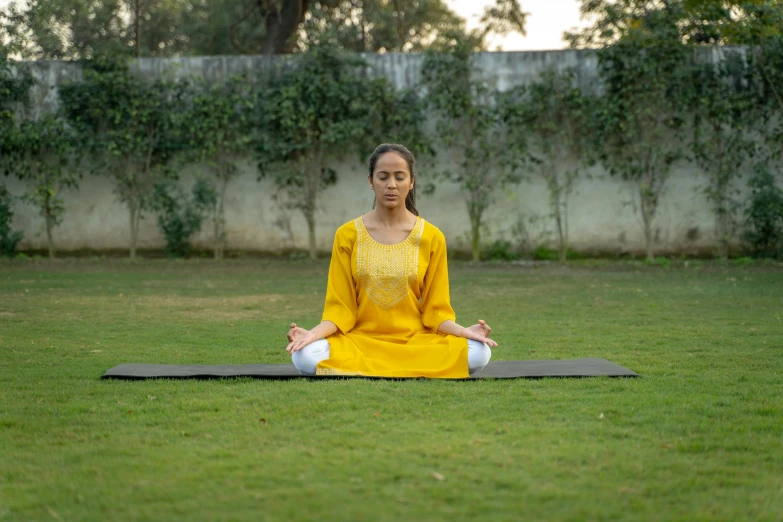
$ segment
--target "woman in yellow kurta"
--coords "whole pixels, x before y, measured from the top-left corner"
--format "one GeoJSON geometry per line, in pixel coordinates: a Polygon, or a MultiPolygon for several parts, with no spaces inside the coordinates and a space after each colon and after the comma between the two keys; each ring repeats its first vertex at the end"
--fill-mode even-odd
{"type": "Polygon", "coordinates": [[[468,328],[457,325],[450,302],[445,238],[439,229],[419,216],[415,208],[415,190],[414,157],[404,146],[384,143],[370,157],[369,183],[376,196],[373,211],[341,226],[335,235],[328,277],[327,291],[322,322],[309,331],[292,324],[288,333],[289,344],[286,348],[300,372],[307,375],[359,375],[385,377],[465,378],[488,363],[492,348],[498,344],[489,338],[491,328],[482,320],[468,328]]]}

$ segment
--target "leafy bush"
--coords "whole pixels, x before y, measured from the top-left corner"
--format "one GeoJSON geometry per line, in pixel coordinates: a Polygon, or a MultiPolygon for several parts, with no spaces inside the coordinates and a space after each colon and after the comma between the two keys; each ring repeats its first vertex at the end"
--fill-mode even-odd
{"type": "Polygon", "coordinates": [[[512,245],[510,241],[503,239],[497,239],[488,248],[485,253],[485,258],[492,260],[501,260],[510,261],[517,260],[519,257],[512,245]]]}
{"type": "Polygon", "coordinates": [[[759,163],[756,167],[754,175],[749,180],[750,193],[748,206],[745,213],[746,221],[746,231],[744,237],[757,257],[783,257],[783,191],[776,186],[774,177],[765,164],[759,163]]]}
{"type": "Polygon", "coordinates": [[[672,264],[671,260],[665,257],[661,256],[656,256],[653,261],[648,261],[649,264],[657,265],[667,269],[671,268],[672,264]]]}
{"type": "Polygon", "coordinates": [[[12,232],[10,226],[13,216],[12,206],[13,201],[13,197],[7,190],[5,186],[0,185],[0,256],[12,257],[15,253],[17,245],[21,240],[23,236],[21,232],[12,232]]]}
{"type": "Polygon", "coordinates": [[[167,243],[164,251],[171,257],[186,257],[191,251],[190,239],[194,233],[199,231],[209,209],[215,205],[217,196],[213,187],[203,179],[199,179],[194,185],[190,199],[183,190],[173,179],[156,184],[153,197],[153,206],[158,214],[158,227],[164,235],[167,243]]]}

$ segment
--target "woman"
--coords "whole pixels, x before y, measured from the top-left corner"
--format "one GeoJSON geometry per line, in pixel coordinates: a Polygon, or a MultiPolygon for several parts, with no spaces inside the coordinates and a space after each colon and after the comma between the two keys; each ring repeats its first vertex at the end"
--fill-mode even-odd
{"type": "Polygon", "coordinates": [[[389,377],[465,378],[484,367],[491,357],[491,348],[498,344],[489,338],[491,328],[482,320],[468,328],[457,325],[450,302],[445,238],[438,228],[419,217],[415,207],[415,187],[414,158],[404,145],[382,144],[370,157],[368,182],[375,195],[373,210],[342,226],[336,231],[328,277],[327,291],[322,322],[311,330],[300,328],[294,323],[290,325],[287,348],[297,369],[304,375],[357,375],[389,377]]]}

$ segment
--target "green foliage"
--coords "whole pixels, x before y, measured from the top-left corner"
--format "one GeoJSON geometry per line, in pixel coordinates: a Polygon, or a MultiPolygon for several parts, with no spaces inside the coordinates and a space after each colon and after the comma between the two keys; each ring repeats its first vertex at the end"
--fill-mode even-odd
{"type": "Polygon", "coordinates": [[[660,199],[668,181],[673,163],[684,156],[682,134],[690,86],[690,67],[693,55],[681,38],[677,18],[664,3],[635,0],[619,3],[594,0],[583,4],[583,11],[599,18],[596,24],[581,35],[583,42],[603,46],[597,51],[599,74],[602,90],[602,106],[597,115],[596,148],[599,152],[601,161],[611,174],[629,182],[634,187],[636,207],[641,215],[648,261],[654,258],[654,223],[660,199]]]}
{"type": "Polygon", "coordinates": [[[172,82],[160,79],[150,83],[131,73],[123,61],[102,57],[84,64],[84,82],[62,85],[60,91],[64,113],[70,125],[76,129],[92,154],[94,172],[111,178],[118,198],[128,207],[130,222],[130,258],[135,257],[140,218],[147,208],[153,190],[158,181],[167,175],[166,167],[173,153],[166,145],[172,140],[175,108],[181,105],[181,98],[186,94],[185,82],[172,82]]]}
{"type": "Polygon", "coordinates": [[[0,185],[0,256],[9,257],[14,257],[18,243],[22,240],[23,236],[21,232],[11,230],[11,223],[13,219],[13,211],[12,207],[14,198],[8,191],[5,185],[0,185]]]}
{"type": "Polygon", "coordinates": [[[353,52],[399,52],[410,51],[419,52],[437,44],[442,35],[463,30],[464,21],[452,11],[444,0],[402,0],[391,2],[380,0],[355,0],[350,2],[337,0],[315,1],[304,23],[303,37],[297,43],[301,50],[313,45],[331,44],[353,52]]]}
{"type": "Polygon", "coordinates": [[[261,177],[270,176],[280,190],[286,193],[291,206],[301,211],[308,223],[310,256],[316,258],[315,215],[320,192],[337,181],[337,173],[327,165],[330,158],[338,158],[352,149],[358,153],[367,150],[367,142],[378,130],[371,125],[379,118],[373,111],[378,101],[371,95],[386,91],[379,85],[384,80],[368,80],[362,77],[361,70],[364,62],[331,46],[313,46],[295,61],[271,76],[258,92],[256,151],[261,177]]]}
{"type": "MultiPolygon", "coordinates": [[[[29,0],[25,2],[13,2],[5,9],[0,11],[0,41],[4,37],[19,43],[19,51],[25,59],[88,59],[106,55],[121,56],[133,56],[137,54],[136,35],[136,0],[29,0]]],[[[193,11],[188,8],[201,2],[188,2],[180,0],[140,0],[139,27],[140,37],[138,53],[143,56],[177,55],[190,48],[189,40],[191,26],[184,26],[185,14],[193,11]]]]}
{"type": "Polygon", "coordinates": [[[508,133],[508,140],[516,155],[529,154],[531,170],[546,182],[549,193],[550,212],[556,227],[561,261],[565,261],[568,248],[568,210],[569,198],[580,174],[590,161],[587,151],[592,121],[591,107],[594,103],[590,96],[583,94],[577,83],[576,72],[572,69],[561,71],[549,67],[541,75],[540,79],[528,85],[520,86],[498,96],[498,102],[508,133]]]}
{"type": "Polygon", "coordinates": [[[215,259],[222,259],[225,245],[225,194],[229,183],[237,174],[237,162],[242,161],[251,151],[250,137],[251,125],[249,116],[255,108],[255,103],[251,94],[249,82],[244,78],[233,76],[224,81],[210,85],[200,80],[183,98],[181,109],[175,117],[176,134],[186,148],[186,157],[190,160],[207,166],[211,175],[211,184],[216,195],[215,203],[210,210],[213,226],[213,246],[215,259]]]}
{"type": "Polygon", "coordinates": [[[745,212],[746,224],[745,239],[757,257],[783,257],[783,192],[776,184],[775,176],[771,173],[767,165],[759,161],[755,166],[754,173],[748,183],[750,190],[748,205],[745,212]]]}
{"type": "Polygon", "coordinates": [[[189,199],[178,183],[170,178],[156,185],[153,196],[153,208],[158,214],[157,223],[166,240],[165,252],[171,257],[185,257],[191,252],[190,237],[201,229],[202,223],[209,209],[214,207],[217,196],[211,184],[202,179],[198,179],[194,185],[189,199]]]}
{"type": "Polygon", "coordinates": [[[9,154],[12,173],[29,184],[30,190],[23,196],[23,200],[37,209],[44,222],[50,259],[55,256],[55,246],[53,236],[53,229],[62,223],[65,210],[62,194],[65,190],[78,188],[79,174],[75,166],[77,149],[72,131],[56,115],[46,114],[36,120],[22,121],[12,136],[9,154]]]}
{"type": "Polygon", "coordinates": [[[647,124],[638,126],[640,131],[617,145],[639,158],[659,158],[658,176],[643,175],[646,166],[638,165],[634,172],[616,161],[618,155],[613,153],[614,172],[625,172],[626,177],[641,181],[639,197],[650,259],[652,255],[650,224],[655,215],[658,197],[665,183],[669,167],[683,153],[676,147],[682,123],[676,115],[682,112],[682,101],[686,100],[694,118],[694,138],[690,143],[693,157],[708,179],[703,191],[715,213],[719,256],[725,259],[736,222],[739,206],[736,183],[744,163],[763,141],[773,155],[783,154],[783,96],[779,88],[783,81],[783,2],[761,0],[731,1],[705,0],[629,0],[621,2],[602,0],[582,0],[582,15],[594,22],[587,29],[566,35],[574,47],[598,47],[603,76],[610,96],[607,100],[610,111],[631,118],[603,117],[604,129],[629,134],[622,124],[640,120],[629,109],[647,106],[647,124]],[[645,69],[621,60],[617,69],[629,75],[606,75],[608,60],[631,48],[633,43],[644,52],[636,53],[654,74],[646,75],[645,69]],[[639,91],[648,90],[649,103],[616,104],[617,86],[628,92],[634,78],[639,79],[639,91]],[[760,129],[763,140],[749,134],[754,124],[768,126],[760,129]],[[695,62],[681,52],[687,48],[700,51],[695,62]],[[660,138],[673,131],[674,140],[664,143],[660,138]],[[733,51],[725,45],[744,45],[745,49],[733,51]],[[689,67],[685,76],[678,62],[689,67]],[[656,125],[649,125],[656,115],[660,116],[656,125]]]}
{"type": "Polygon", "coordinates": [[[425,129],[424,124],[426,120],[426,101],[414,88],[396,91],[388,81],[376,79],[367,83],[366,103],[370,104],[369,120],[365,125],[368,136],[362,143],[360,152],[361,162],[365,161],[379,143],[387,142],[404,144],[414,155],[419,163],[436,155],[432,137],[425,129]]]}
{"type": "Polygon", "coordinates": [[[519,256],[510,241],[505,239],[497,239],[491,243],[484,253],[486,259],[498,261],[510,261],[519,259],[519,256]]]}
{"type": "Polygon", "coordinates": [[[670,269],[672,265],[671,260],[665,257],[661,256],[657,256],[651,261],[647,263],[659,266],[665,269],[670,269]]]}
{"type": "Polygon", "coordinates": [[[473,44],[465,39],[457,39],[456,43],[450,46],[442,53],[428,52],[422,65],[422,86],[427,90],[427,104],[435,119],[437,139],[443,146],[454,152],[457,168],[446,167],[437,173],[441,178],[459,184],[463,191],[471,224],[472,255],[475,261],[480,260],[481,231],[484,214],[491,203],[495,192],[503,185],[520,180],[515,169],[519,151],[508,147],[499,111],[493,104],[494,93],[472,72],[473,44]]]}
{"type": "Polygon", "coordinates": [[[12,74],[6,50],[0,51],[0,144],[0,169],[7,175],[14,175],[28,183],[30,190],[22,199],[37,208],[44,222],[50,258],[55,256],[53,229],[61,223],[65,209],[61,195],[63,190],[77,187],[79,175],[73,167],[75,147],[72,130],[56,115],[45,114],[35,119],[18,119],[17,115],[28,103],[29,88],[35,83],[25,67],[17,67],[17,74],[12,74]]]}
{"type": "Polygon", "coordinates": [[[480,20],[481,26],[478,30],[481,41],[485,41],[487,37],[493,34],[500,35],[507,35],[515,32],[525,36],[528,13],[522,11],[522,6],[518,0],[495,0],[495,4],[487,5],[480,20]]]}
{"type": "MultiPolygon", "coordinates": [[[[384,52],[419,51],[442,46],[449,33],[465,33],[465,21],[452,11],[445,0],[224,0],[13,0],[5,9],[0,9],[0,40],[16,42],[16,49],[25,59],[87,59],[107,55],[120,56],[243,55],[288,53],[315,45],[331,44],[353,52],[384,52]]],[[[514,31],[523,32],[526,18],[518,0],[498,0],[487,7],[478,27],[469,33],[478,48],[485,48],[488,36],[514,31]]]]}
{"type": "Polygon", "coordinates": [[[33,79],[27,68],[19,66],[9,59],[9,55],[13,49],[9,47],[5,47],[0,44],[0,174],[8,175],[13,163],[11,153],[11,145],[14,140],[13,136],[16,132],[17,124],[16,111],[19,106],[27,101],[29,91],[34,83],[33,79]]]}
{"type": "Polygon", "coordinates": [[[733,236],[740,204],[738,200],[739,189],[736,182],[742,174],[742,167],[755,150],[757,144],[750,134],[756,121],[760,120],[757,84],[750,77],[750,66],[739,51],[716,49],[717,61],[707,60],[693,65],[693,102],[690,106],[694,116],[692,148],[694,159],[705,175],[707,183],[702,189],[715,215],[716,233],[718,244],[718,256],[722,259],[728,258],[730,241],[733,236]]]}

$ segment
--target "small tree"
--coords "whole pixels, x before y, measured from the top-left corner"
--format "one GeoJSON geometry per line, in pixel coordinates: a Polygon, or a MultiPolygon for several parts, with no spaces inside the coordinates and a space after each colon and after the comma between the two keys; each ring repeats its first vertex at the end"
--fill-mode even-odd
{"type": "Polygon", "coordinates": [[[718,247],[718,256],[722,259],[728,258],[730,241],[733,235],[740,203],[736,198],[739,192],[736,182],[742,173],[742,167],[755,150],[755,143],[750,134],[751,126],[758,113],[756,105],[757,95],[746,81],[748,74],[747,65],[742,55],[734,50],[726,52],[717,47],[719,55],[717,63],[710,61],[694,65],[694,91],[692,108],[694,117],[692,146],[694,159],[704,173],[707,181],[703,191],[712,208],[715,218],[715,228],[718,247]]]}
{"type": "Polygon", "coordinates": [[[4,185],[0,185],[0,256],[9,257],[13,256],[16,251],[16,247],[23,237],[21,232],[11,230],[11,223],[13,219],[13,211],[12,207],[14,198],[8,191],[4,185]]]}
{"type": "Polygon", "coordinates": [[[181,187],[171,178],[164,180],[156,185],[152,200],[152,207],[158,214],[157,224],[167,241],[165,251],[171,257],[185,257],[191,252],[190,237],[200,230],[206,213],[215,206],[216,194],[211,184],[200,177],[193,186],[189,199],[181,187]]]}
{"type": "Polygon", "coordinates": [[[206,164],[211,175],[213,189],[216,195],[214,207],[210,210],[213,227],[213,247],[215,259],[223,259],[225,244],[225,196],[228,185],[238,172],[237,163],[250,153],[249,120],[248,116],[254,108],[254,101],[250,94],[250,87],[246,80],[233,76],[227,80],[210,86],[202,83],[197,86],[197,90],[184,99],[186,106],[178,121],[178,132],[184,139],[189,149],[188,157],[195,161],[206,164]]]}
{"type": "Polygon", "coordinates": [[[422,65],[422,84],[426,88],[428,106],[435,115],[438,142],[456,153],[457,168],[439,172],[440,177],[459,184],[464,194],[471,225],[472,256],[474,261],[480,260],[483,218],[496,190],[508,182],[519,181],[512,164],[516,157],[507,146],[498,111],[492,103],[495,94],[472,72],[472,44],[464,38],[455,38],[454,42],[441,53],[427,52],[422,65]]]}
{"type": "Polygon", "coordinates": [[[329,46],[313,46],[296,61],[274,74],[258,93],[258,133],[255,149],[262,177],[271,175],[278,187],[289,192],[289,200],[302,212],[308,225],[310,258],[317,258],[315,226],[315,216],[319,194],[323,189],[336,182],[337,173],[327,166],[327,161],[357,147],[361,150],[366,137],[372,103],[368,103],[368,89],[360,74],[361,60],[348,56],[329,46]]]}
{"type": "MultiPolygon", "coordinates": [[[[15,137],[18,131],[16,112],[17,107],[27,100],[28,92],[33,83],[33,78],[26,69],[17,69],[14,73],[9,55],[14,49],[9,46],[0,46],[0,174],[7,175],[12,171],[15,165],[13,153],[15,137]]],[[[7,256],[13,255],[22,237],[22,233],[12,231],[10,227],[13,216],[12,204],[15,198],[8,191],[4,184],[0,182],[0,255],[7,256]]]]}
{"type": "Polygon", "coordinates": [[[99,58],[87,64],[84,70],[84,82],[62,86],[60,91],[65,113],[72,125],[80,131],[83,140],[87,141],[95,157],[94,172],[108,177],[113,181],[118,198],[128,207],[130,228],[129,251],[131,260],[135,258],[140,221],[144,212],[149,208],[150,198],[157,182],[166,175],[165,167],[171,155],[165,145],[170,138],[173,99],[182,94],[181,86],[163,80],[149,83],[130,73],[125,63],[99,58]]]}
{"type": "Polygon", "coordinates": [[[20,124],[13,138],[10,149],[11,169],[22,180],[26,181],[30,186],[30,191],[23,196],[24,201],[36,207],[44,221],[49,257],[55,258],[55,247],[53,235],[53,229],[62,223],[65,208],[62,196],[64,190],[77,188],[80,175],[74,165],[75,146],[72,133],[62,120],[58,119],[55,115],[47,114],[34,121],[25,121],[20,124]]]}
{"type": "Polygon", "coordinates": [[[753,174],[749,181],[750,193],[748,198],[749,202],[745,212],[746,223],[745,239],[750,245],[756,255],[763,257],[783,257],[783,191],[776,185],[775,176],[770,172],[767,162],[760,161],[756,163],[753,174]]]}
{"type": "Polygon", "coordinates": [[[552,68],[544,71],[540,79],[528,86],[517,87],[501,97],[504,120],[508,128],[510,143],[528,143],[534,171],[547,183],[551,216],[555,222],[559,248],[559,261],[564,262],[567,256],[568,244],[568,203],[575,183],[589,162],[585,151],[590,131],[590,101],[575,84],[575,73],[572,69],[562,72],[552,68]]]}
{"type": "Polygon", "coordinates": [[[666,9],[649,12],[643,23],[630,27],[621,38],[598,51],[599,74],[604,90],[601,111],[598,118],[599,130],[598,136],[602,162],[610,173],[630,182],[638,199],[638,209],[643,223],[646,255],[648,261],[654,260],[655,227],[654,222],[658,212],[660,199],[670,177],[672,165],[684,155],[682,133],[688,93],[688,67],[691,62],[689,50],[681,41],[675,21],[669,18],[666,9]]]}

